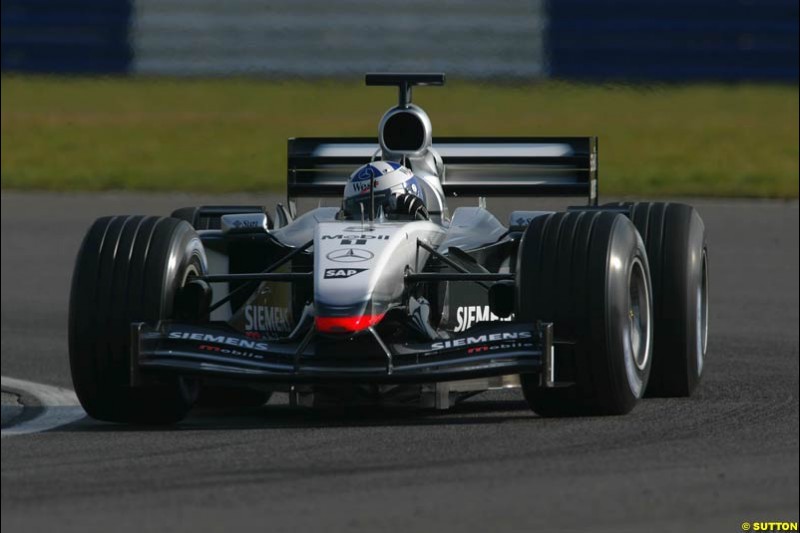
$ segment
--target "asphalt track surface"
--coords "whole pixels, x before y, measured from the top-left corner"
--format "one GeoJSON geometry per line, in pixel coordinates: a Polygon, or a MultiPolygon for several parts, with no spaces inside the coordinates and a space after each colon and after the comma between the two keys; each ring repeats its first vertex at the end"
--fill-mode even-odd
{"type": "MultiPolygon", "coordinates": [[[[271,531],[741,531],[741,521],[798,521],[798,202],[706,201],[697,203],[708,228],[711,268],[711,329],[705,377],[697,393],[689,399],[647,399],[628,416],[609,418],[541,419],[529,412],[517,392],[485,394],[446,414],[356,412],[335,416],[290,409],[280,397],[262,409],[223,413],[196,412],[180,425],[164,429],[131,428],[84,420],[43,433],[2,438],[2,531],[271,531]]],[[[259,202],[273,199],[124,195],[39,195],[2,192],[2,375],[70,388],[66,346],[67,298],[73,260],[84,231],[97,215],[131,213],[168,214],[173,207],[210,202],[259,202]]],[[[510,204],[489,201],[503,217],[510,204]]]]}

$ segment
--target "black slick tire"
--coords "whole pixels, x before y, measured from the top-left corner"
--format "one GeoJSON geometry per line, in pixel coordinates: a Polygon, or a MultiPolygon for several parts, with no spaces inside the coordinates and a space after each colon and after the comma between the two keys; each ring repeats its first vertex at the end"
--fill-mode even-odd
{"type": "Polygon", "coordinates": [[[708,256],[705,227],[699,213],[688,204],[671,203],[630,203],[631,217],[645,243],[651,268],[654,306],[654,335],[652,376],[647,391],[647,396],[670,397],[683,397],[691,395],[698,385],[703,373],[708,337],[708,256]]]}
{"type": "Polygon", "coordinates": [[[193,382],[177,377],[166,378],[145,387],[130,387],[131,323],[138,322],[152,323],[172,317],[177,294],[190,275],[206,274],[206,259],[202,244],[197,234],[188,223],[171,218],[136,216],[101,217],[91,226],[84,239],[77,258],[72,282],[69,311],[69,354],[72,379],[76,393],[83,407],[91,417],[104,421],[149,424],[171,423],[183,419],[197,396],[193,382]]]}
{"type": "Polygon", "coordinates": [[[630,220],[621,214],[596,211],[572,211],[536,217],[528,226],[521,240],[517,257],[517,302],[516,316],[518,320],[553,322],[555,338],[565,343],[557,345],[556,362],[570,358],[573,370],[569,383],[556,387],[546,387],[538,374],[521,375],[522,389],[531,409],[543,416],[619,415],[631,411],[646,390],[651,368],[652,306],[649,268],[644,244],[630,220]]]}

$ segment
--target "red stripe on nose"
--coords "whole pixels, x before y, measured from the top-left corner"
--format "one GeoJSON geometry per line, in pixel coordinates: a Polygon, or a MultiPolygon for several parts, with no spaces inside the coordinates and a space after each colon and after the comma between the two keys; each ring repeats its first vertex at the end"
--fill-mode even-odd
{"type": "Polygon", "coordinates": [[[361,315],[345,317],[316,317],[315,322],[318,331],[326,333],[350,333],[360,331],[368,328],[378,323],[383,318],[384,314],[378,314],[376,315],[361,315]]]}

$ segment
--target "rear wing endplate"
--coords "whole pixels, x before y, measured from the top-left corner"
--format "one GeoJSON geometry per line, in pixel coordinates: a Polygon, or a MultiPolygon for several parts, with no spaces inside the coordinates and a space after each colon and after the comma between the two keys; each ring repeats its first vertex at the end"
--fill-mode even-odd
{"type": "MultiPolygon", "coordinates": [[[[445,167],[441,182],[446,196],[586,196],[591,204],[597,204],[597,137],[516,137],[494,138],[447,137],[433,139],[433,148],[442,157],[445,167]]],[[[306,197],[341,196],[348,177],[358,167],[369,162],[380,154],[379,142],[374,138],[293,138],[288,140],[288,157],[287,190],[289,198],[306,197]]]]}

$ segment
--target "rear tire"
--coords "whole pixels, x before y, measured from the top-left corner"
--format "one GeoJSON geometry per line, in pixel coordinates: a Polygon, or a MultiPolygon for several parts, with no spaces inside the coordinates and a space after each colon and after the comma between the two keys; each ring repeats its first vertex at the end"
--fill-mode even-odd
{"type": "Polygon", "coordinates": [[[573,211],[534,218],[520,241],[517,259],[517,316],[519,320],[552,322],[556,339],[571,342],[557,347],[556,363],[572,357],[572,384],[553,388],[542,387],[539,375],[521,375],[521,384],[526,399],[533,410],[543,416],[614,415],[628,413],[643,395],[648,383],[651,368],[652,306],[649,266],[643,242],[630,220],[619,214],[594,211],[573,211]]]}
{"type": "Polygon", "coordinates": [[[652,271],[655,328],[654,333],[652,376],[647,391],[647,396],[672,397],[690,396],[697,386],[703,373],[708,334],[708,257],[704,223],[697,211],[689,205],[677,203],[636,203],[631,205],[631,217],[645,243],[652,271]]]}
{"type": "Polygon", "coordinates": [[[201,240],[189,224],[172,218],[133,216],[99,218],[90,228],[79,251],[72,282],[69,319],[69,346],[71,373],[76,393],[83,407],[91,417],[104,421],[153,424],[171,423],[182,419],[190,409],[196,397],[196,384],[178,377],[165,378],[151,386],[134,388],[130,386],[131,322],[154,322],[172,317],[177,294],[189,275],[207,273],[207,263],[201,240]]]}

